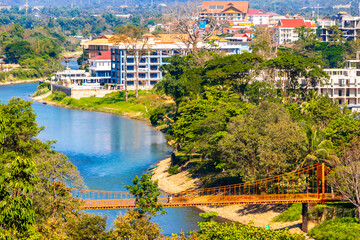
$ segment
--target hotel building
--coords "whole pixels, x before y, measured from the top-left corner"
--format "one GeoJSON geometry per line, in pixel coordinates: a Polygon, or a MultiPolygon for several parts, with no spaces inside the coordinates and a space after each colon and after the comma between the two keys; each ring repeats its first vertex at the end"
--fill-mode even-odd
{"type": "MultiPolygon", "coordinates": [[[[185,43],[179,40],[186,38],[186,35],[181,36],[178,34],[173,35],[169,34],[161,34],[150,37],[148,36],[148,41],[145,48],[147,53],[140,59],[127,51],[124,44],[111,47],[111,82],[116,83],[120,85],[124,85],[125,79],[128,86],[135,85],[136,77],[136,71],[138,74],[139,85],[144,87],[153,85],[163,78],[160,68],[162,65],[167,64],[167,58],[173,55],[186,55],[190,48],[185,43]],[[136,62],[138,62],[138,71],[137,70],[136,62]],[[139,61],[135,61],[135,56],[139,61]]],[[[244,42],[239,42],[235,43],[215,36],[213,40],[218,47],[215,48],[221,51],[230,54],[239,54],[245,51],[249,51],[248,43],[244,42]]],[[[199,42],[196,48],[211,49],[216,49],[206,42],[199,42]]],[[[140,42],[138,48],[140,49],[142,45],[140,42]]]]}

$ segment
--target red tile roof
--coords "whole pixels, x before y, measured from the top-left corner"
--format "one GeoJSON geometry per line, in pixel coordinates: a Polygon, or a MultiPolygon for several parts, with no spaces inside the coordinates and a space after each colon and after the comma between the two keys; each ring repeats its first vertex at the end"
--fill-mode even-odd
{"type": "Polygon", "coordinates": [[[277,27],[284,28],[291,28],[300,27],[302,26],[309,27],[305,21],[303,20],[305,19],[280,19],[280,25],[277,27]]]}
{"type": "Polygon", "coordinates": [[[248,40],[252,39],[246,34],[234,34],[233,38],[234,37],[239,38],[243,38],[244,37],[248,39],[248,40]]]}
{"type": "Polygon", "coordinates": [[[313,28],[317,26],[313,23],[311,22],[310,22],[306,22],[306,28],[313,28]]]}
{"type": "Polygon", "coordinates": [[[255,9],[249,9],[248,11],[248,15],[269,15],[269,14],[262,11],[263,10],[255,9]]]}
{"type": "Polygon", "coordinates": [[[97,56],[90,59],[91,60],[111,60],[111,52],[109,51],[102,51],[101,50],[100,55],[97,56]]]}
{"type": "Polygon", "coordinates": [[[229,8],[229,7],[233,7],[240,11],[244,13],[247,13],[249,5],[249,2],[247,1],[203,1],[202,4],[203,11],[205,11],[211,13],[219,13],[229,8]],[[224,8],[220,9],[212,9],[208,8],[211,6],[224,6],[224,8]]]}

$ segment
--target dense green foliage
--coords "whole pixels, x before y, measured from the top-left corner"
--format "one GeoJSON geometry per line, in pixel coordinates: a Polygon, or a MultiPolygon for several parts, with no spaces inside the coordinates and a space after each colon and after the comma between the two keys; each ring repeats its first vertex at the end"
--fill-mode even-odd
{"type": "Polygon", "coordinates": [[[24,28],[18,24],[14,24],[10,26],[0,26],[0,46],[1,54],[7,56],[5,60],[7,63],[20,64],[23,69],[6,72],[0,72],[0,81],[18,79],[38,78],[48,76],[54,71],[61,68],[59,60],[61,51],[71,45],[75,45],[66,40],[64,36],[56,34],[47,28],[42,27],[30,30],[24,28]]]}
{"type": "Polygon", "coordinates": [[[314,238],[318,240],[337,240],[360,239],[360,224],[358,223],[358,219],[352,218],[339,218],[341,219],[327,220],[325,221],[318,226],[309,231],[309,235],[314,238]]]}
{"type": "Polygon", "coordinates": [[[5,8],[0,10],[0,25],[9,25],[13,23],[18,24],[25,28],[30,29],[47,26],[46,27],[59,34],[64,34],[68,36],[79,36],[89,37],[93,34],[99,34],[107,29],[111,29],[115,30],[115,27],[123,25],[131,25],[140,26],[155,25],[155,22],[162,22],[161,15],[162,8],[151,8],[142,6],[127,8],[119,8],[116,15],[115,13],[113,4],[110,11],[103,9],[99,11],[103,6],[102,4],[97,4],[100,2],[91,2],[91,7],[98,6],[92,9],[85,9],[77,7],[46,7],[41,9],[40,17],[36,17],[32,14],[26,15],[25,8],[20,10],[17,6],[10,9],[5,8]],[[119,13],[124,15],[131,14],[129,18],[124,18],[117,16],[119,13]]]}
{"type": "Polygon", "coordinates": [[[291,222],[300,220],[300,218],[302,211],[302,204],[300,203],[296,203],[294,204],[289,204],[289,207],[282,213],[274,218],[272,221],[277,222],[291,222]]]}
{"type": "Polygon", "coordinates": [[[283,240],[288,239],[297,240],[301,240],[306,238],[302,235],[289,233],[287,230],[276,230],[278,231],[271,230],[267,230],[260,228],[255,227],[250,224],[248,225],[243,225],[235,223],[217,223],[213,221],[199,223],[200,229],[198,236],[197,234],[198,239],[209,240],[233,239],[242,240],[255,240],[266,239],[283,240]]]}
{"type": "Polygon", "coordinates": [[[133,185],[125,185],[130,194],[134,195],[135,199],[135,209],[139,214],[140,217],[144,216],[149,217],[156,215],[160,211],[162,215],[166,213],[161,204],[157,202],[158,197],[161,193],[158,188],[158,184],[157,180],[152,182],[151,178],[151,174],[148,172],[144,172],[140,178],[136,174],[132,181],[133,185]]]}
{"type": "MultiPolygon", "coordinates": [[[[314,91],[309,89],[320,84],[328,78],[321,68],[321,61],[303,56],[296,56],[289,53],[280,53],[278,57],[264,61],[259,55],[248,53],[237,55],[224,56],[216,52],[200,52],[196,55],[174,56],[168,59],[169,64],[162,67],[165,74],[164,79],[155,86],[157,91],[171,96],[177,105],[175,109],[159,108],[149,114],[153,125],[166,125],[163,129],[170,135],[169,139],[173,141],[178,155],[185,154],[185,162],[189,160],[194,162],[190,170],[194,173],[202,173],[205,185],[228,184],[266,177],[293,170],[302,165],[312,164],[317,161],[325,161],[334,155],[333,146],[327,140],[322,132],[325,127],[336,118],[348,114],[326,97],[321,97],[314,91]],[[282,80],[278,82],[271,81],[277,71],[282,80]],[[260,82],[253,80],[261,73],[266,81],[260,82]],[[305,78],[305,84],[299,84],[299,78],[305,78]]],[[[174,164],[184,164],[183,160],[174,164]]]]}
{"type": "Polygon", "coordinates": [[[81,213],[80,208],[81,202],[71,196],[71,189],[67,186],[78,187],[83,187],[83,182],[76,167],[68,161],[67,157],[52,150],[50,142],[44,143],[36,138],[42,129],[35,121],[36,115],[31,107],[31,103],[18,99],[11,99],[8,104],[0,104],[0,217],[1,221],[0,228],[0,239],[79,239],[78,236],[82,234],[90,234],[94,236],[103,236],[106,232],[104,218],[81,213]],[[94,225],[86,230],[81,229],[90,222],[94,225]]]}

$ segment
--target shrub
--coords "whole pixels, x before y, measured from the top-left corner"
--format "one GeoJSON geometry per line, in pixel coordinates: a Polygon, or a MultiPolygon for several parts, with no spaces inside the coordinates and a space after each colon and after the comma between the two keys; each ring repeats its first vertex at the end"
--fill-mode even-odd
{"type": "Polygon", "coordinates": [[[360,239],[360,225],[357,218],[352,218],[346,217],[348,218],[337,218],[333,220],[327,220],[322,223],[318,226],[312,229],[309,233],[310,236],[318,240],[341,240],[360,239]]]}
{"type": "Polygon", "coordinates": [[[179,169],[179,165],[172,165],[174,166],[170,166],[168,170],[168,172],[170,175],[174,175],[180,172],[179,169]]]}
{"type": "Polygon", "coordinates": [[[60,101],[64,99],[67,95],[63,92],[59,91],[54,91],[53,93],[52,100],[56,101],[60,101]]]}
{"type": "Polygon", "coordinates": [[[284,212],[277,216],[271,221],[276,222],[291,222],[299,220],[302,212],[302,204],[300,203],[297,203],[293,204],[289,204],[289,205],[288,209],[284,211],[284,212]]]}
{"type": "Polygon", "coordinates": [[[151,124],[155,126],[156,125],[158,125],[163,118],[165,114],[165,109],[161,107],[156,107],[158,108],[154,108],[150,113],[150,118],[151,124]]]}
{"type": "Polygon", "coordinates": [[[46,88],[50,90],[51,88],[51,87],[50,83],[46,82],[44,82],[40,84],[39,85],[37,88],[38,90],[46,88]]]}
{"type": "Polygon", "coordinates": [[[38,89],[33,95],[34,97],[42,95],[47,93],[50,92],[50,89],[46,88],[40,88],[42,89],[38,89]]]}
{"type": "Polygon", "coordinates": [[[208,222],[203,222],[199,223],[200,230],[197,236],[201,239],[225,239],[248,240],[261,240],[265,239],[280,240],[302,240],[306,238],[303,235],[290,233],[286,230],[266,230],[262,228],[258,228],[251,225],[243,225],[232,222],[233,223],[217,223],[213,221],[208,222]]]}

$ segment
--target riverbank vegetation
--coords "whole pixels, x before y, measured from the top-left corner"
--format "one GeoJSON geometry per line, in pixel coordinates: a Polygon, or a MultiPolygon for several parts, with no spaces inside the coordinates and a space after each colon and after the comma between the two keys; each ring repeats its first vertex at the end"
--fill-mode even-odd
{"type": "Polygon", "coordinates": [[[136,196],[136,208],[117,218],[114,222],[114,229],[106,231],[106,218],[86,213],[81,210],[82,201],[73,197],[71,187],[80,188],[85,188],[83,181],[76,167],[68,160],[66,156],[53,150],[51,144],[54,142],[43,142],[36,138],[43,128],[38,126],[35,120],[36,116],[31,106],[31,102],[27,102],[19,99],[11,99],[8,104],[0,104],[0,239],[74,239],[78,240],[85,239],[201,239],[217,239],[242,236],[250,236],[254,239],[263,239],[269,237],[276,239],[304,239],[301,235],[291,234],[286,231],[275,231],[259,229],[251,226],[244,226],[233,224],[219,224],[208,220],[200,224],[200,231],[181,236],[164,237],[161,232],[161,228],[149,219],[159,212],[165,213],[161,204],[156,202],[160,192],[157,188],[157,182],[151,181],[151,175],[147,173],[139,177],[135,177],[132,185],[127,186],[129,192],[136,196]]]}
{"type": "Polygon", "coordinates": [[[128,91],[128,101],[125,100],[125,96],[123,91],[114,92],[109,94],[102,98],[98,97],[87,97],[79,99],[75,99],[70,97],[67,97],[65,93],[56,91],[46,98],[44,99],[47,101],[64,106],[76,109],[105,112],[128,116],[129,118],[144,120],[149,120],[151,114],[158,109],[171,108],[174,104],[172,100],[165,96],[161,97],[152,91],[140,90],[138,99],[135,96],[135,91],[128,91]]]}
{"type": "MultiPolygon", "coordinates": [[[[200,52],[196,55],[190,55],[182,57],[174,56],[169,59],[169,65],[163,66],[165,78],[156,85],[157,93],[171,96],[176,104],[175,109],[156,109],[151,116],[153,124],[160,126],[167,134],[175,149],[172,161],[172,166],[184,166],[195,176],[200,176],[204,186],[217,186],[256,180],[277,175],[317,163],[324,163],[336,170],[332,176],[334,190],[346,193],[353,206],[358,208],[359,204],[353,197],[359,196],[356,183],[359,171],[358,142],[360,121],[357,114],[335,103],[327,96],[323,96],[312,88],[327,81],[328,76],[321,68],[325,63],[309,56],[294,55],[288,52],[278,52],[274,58],[267,60],[253,53],[245,53],[240,55],[224,56],[220,54],[200,52]],[[263,81],[256,81],[256,77],[261,77],[263,81]],[[275,81],[275,76],[282,80],[275,81]]],[[[291,215],[297,218],[299,211],[290,211],[291,215]]]]}

